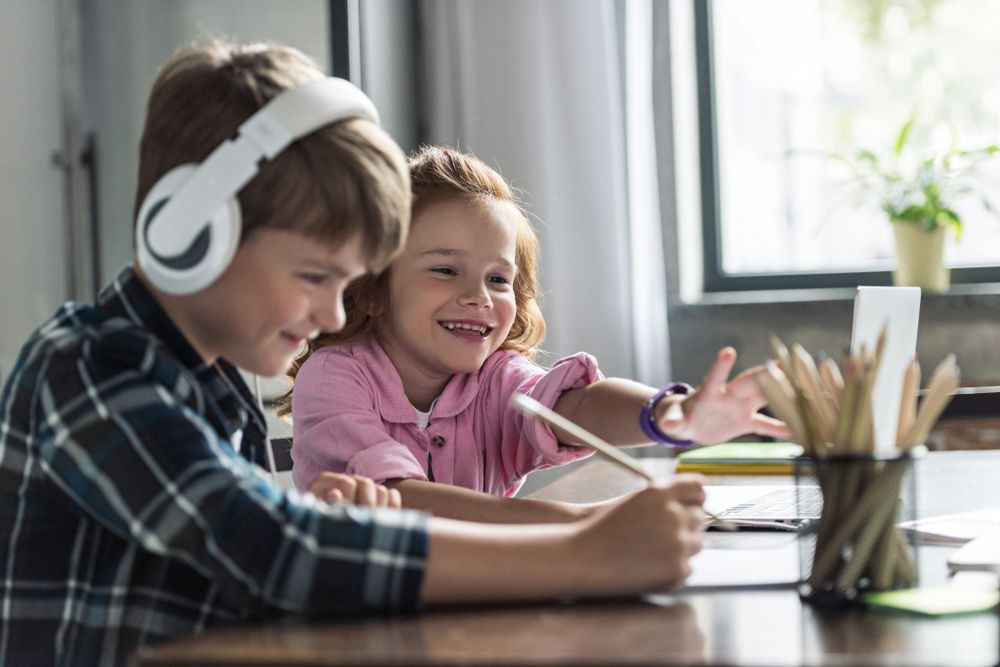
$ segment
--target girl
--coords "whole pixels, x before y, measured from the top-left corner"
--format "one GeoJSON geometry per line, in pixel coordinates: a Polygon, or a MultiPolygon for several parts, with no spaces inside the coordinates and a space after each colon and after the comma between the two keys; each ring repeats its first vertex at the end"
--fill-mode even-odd
{"type": "Polygon", "coordinates": [[[546,329],[537,301],[537,238],[503,178],[478,159],[446,148],[426,148],[412,159],[413,222],[406,248],[385,273],[356,282],[345,294],[347,324],[341,332],[316,338],[292,368],[293,476],[301,489],[323,470],[364,475],[400,492],[404,506],[428,510],[439,516],[493,522],[569,521],[597,512],[601,507],[510,499],[529,472],[579,459],[591,452],[508,406],[512,393],[525,393],[619,447],[652,441],[674,444],[721,441],[751,431],[765,435],[786,436],[783,424],[755,412],[764,404],[748,371],[726,384],[736,353],[726,347],[698,390],[675,384],[659,390],[625,379],[604,379],[594,358],[583,352],[561,359],[548,371],[531,362],[546,329]]]}

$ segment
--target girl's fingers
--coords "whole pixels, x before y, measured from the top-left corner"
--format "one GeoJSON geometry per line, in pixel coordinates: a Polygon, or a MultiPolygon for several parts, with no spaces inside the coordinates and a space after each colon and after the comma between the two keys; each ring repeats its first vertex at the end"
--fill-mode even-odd
{"type": "Polygon", "coordinates": [[[763,406],[766,402],[757,385],[754,379],[756,375],[762,372],[766,372],[762,366],[757,366],[742,372],[738,375],[728,384],[726,389],[729,394],[740,399],[752,402],[758,408],[763,406]]]}
{"type": "Polygon", "coordinates": [[[361,476],[354,476],[357,483],[355,491],[354,503],[363,506],[375,506],[377,502],[377,494],[374,481],[369,478],[361,476]]]}
{"type": "Polygon", "coordinates": [[[350,502],[360,506],[383,507],[402,507],[401,496],[397,490],[391,490],[367,477],[360,475],[351,475],[326,472],[319,475],[310,486],[309,492],[318,497],[328,502],[350,502]]]}
{"type": "Polygon", "coordinates": [[[706,375],[702,384],[702,390],[724,386],[735,363],[736,355],[734,348],[727,346],[720,351],[715,362],[706,375]]]}
{"type": "Polygon", "coordinates": [[[791,434],[786,424],[780,420],[761,414],[757,414],[753,417],[752,424],[752,428],[753,432],[759,435],[768,436],[778,438],[788,438],[791,434]]]}
{"type": "Polygon", "coordinates": [[[334,473],[324,472],[317,476],[309,486],[308,491],[319,498],[327,498],[333,489],[338,489],[341,493],[340,499],[346,498],[349,499],[353,498],[354,493],[355,481],[350,476],[334,473]]]}

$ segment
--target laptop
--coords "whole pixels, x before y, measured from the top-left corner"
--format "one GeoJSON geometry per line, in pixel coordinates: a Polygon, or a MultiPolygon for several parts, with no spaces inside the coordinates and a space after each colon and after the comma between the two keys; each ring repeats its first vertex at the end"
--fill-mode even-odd
{"type": "MultiPolygon", "coordinates": [[[[913,287],[876,287],[862,286],[857,289],[854,305],[851,351],[856,352],[863,348],[873,350],[883,329],[887,332],[881,364],[873,389],[873,426],[876,450],[894,449],[902,386],[902,379],[906,367],[915,355],[919,315],[920,289],[913,287]]],[[[706,509],[741,527],[763,529],[796,530],[804,521],[818,519],[823,505],[819,487],[799,487],[789,484],[781,486],[731,485],[706,487],[706,509]]]]}
{"type": "Polygon", "coordinates": [[[920,287],[875,287],[863,286],[858,288],[855,300],[852,333],[851,352],[856,353],[862,348],[874,350],[882,330],[886,330],[887,339],[873,389],[873,426],[876,451],[890,451],[895,448],[895,444],[904,371],[915,355],[919,317],[920,287]]]}

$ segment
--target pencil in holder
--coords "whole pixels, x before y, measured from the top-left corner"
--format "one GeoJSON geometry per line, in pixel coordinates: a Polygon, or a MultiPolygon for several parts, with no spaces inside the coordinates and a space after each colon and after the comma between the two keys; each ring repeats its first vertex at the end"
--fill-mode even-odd
{"type": "MultiPolygon", "coordinates": [[[[919,446],[900,452],[815,457],[805,456],[795,460],[795,475],[798,503],[815,503],[818,495],[822,503],[819,518],[806,524],[799,533],[799,547],[801,580],[799,594],[804,601],[823,607],[847,607],[859,604],[861,593],[912,587],[919,582],[919,567],[916,550],[898,524],[916,517],[916,482],[913,463],[927,450],[919,446]]],[[[802,512],[811,509],[815,517],[815,508],[799,507],[802,512]]]]}

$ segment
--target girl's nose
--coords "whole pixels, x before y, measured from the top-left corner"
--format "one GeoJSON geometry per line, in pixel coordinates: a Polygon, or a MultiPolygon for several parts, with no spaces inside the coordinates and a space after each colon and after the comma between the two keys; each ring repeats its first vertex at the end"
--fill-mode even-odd
{"type": "Polygon", "coordinates": [[[479,308],[487,308],[492,306],[492,300],[485,284],[478,281],[469,285],[465,290],[459,300],[462,305],[470,305],[479,308]]]}

